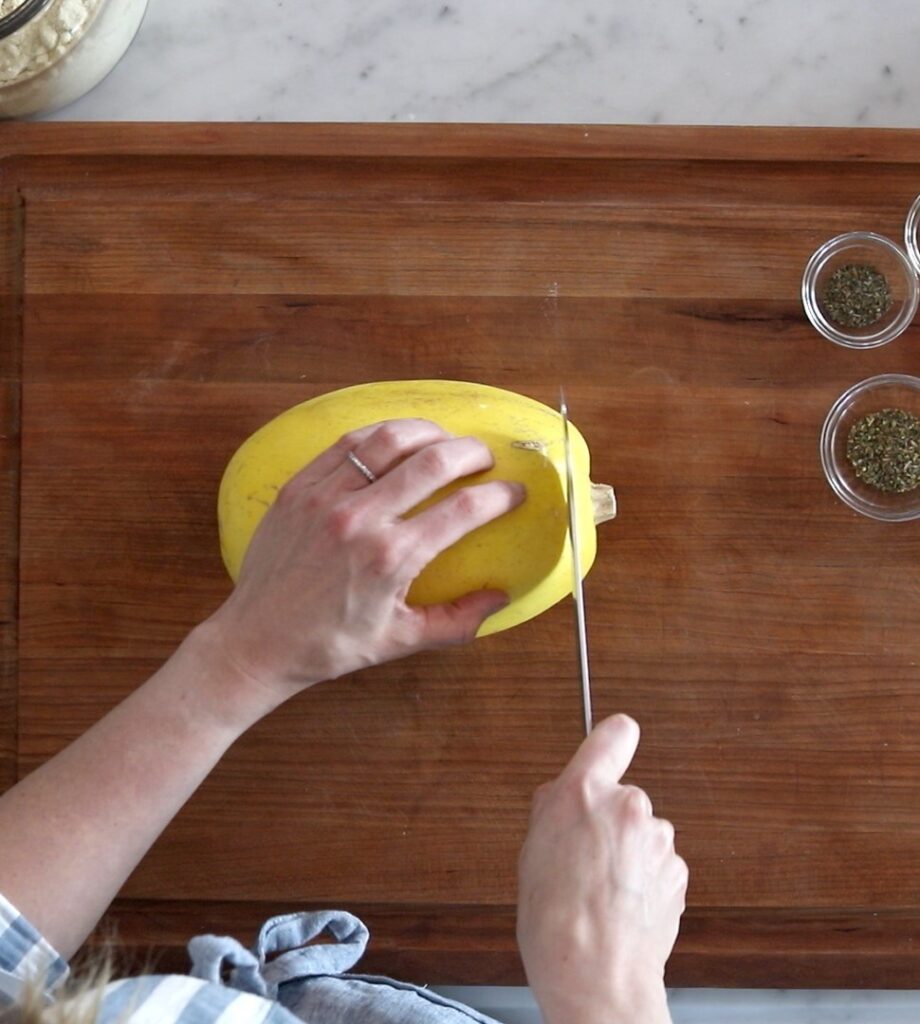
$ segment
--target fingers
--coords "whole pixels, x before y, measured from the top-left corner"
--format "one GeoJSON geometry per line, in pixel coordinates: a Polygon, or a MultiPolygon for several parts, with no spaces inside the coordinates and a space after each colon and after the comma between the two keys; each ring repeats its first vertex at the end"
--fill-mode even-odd
{"type": "MultiPolygon", "coordinates": [[[[391,472],[405,460],[448,441],[452,436],[434,422],[421,419],[402,419],[386,421],[377,425],[367,433],[357,432],[344,436],[334,447],[337,464],[330,472],[329,486],[335,490],[353,491],[367,488],[369,482],[362,472],[348,457],[349,450],[368,468],[381,484],[386,480],[390,493],[394,491],[391,472]]],[[[400,509],[394,513],[398,515],[408,509],[400,509]]]]}
{"type": "MultiPolygon", "coordinates": [[[[384,421],[348,433],[295,476],[285,488],[295,494],[321,482],[324,494],[333,497],[344,492],[365,492],[368,499],[361,502],[366,513],[378,513],[384,522],[400,518],[445,486],[465,476],[487,470],[495,464],[489,448],[473,437],[455,438],[438,425],[422,418],[384,421]],[[349,459],[351,453],[377,479],[370,481],[358,464],[349,459]]],[[[436,555],[476,528],[511,510],[524,500],[525,488],[519,483],[493,481],[475,488],[464,488],[410,520],[415,555],[411,579],[436,555]]]]}
{"type": "Polygon", "coordinates": [[[654,826],[651,839],[652,845],[657,849],[666,851],[673,849],[675,840],[675,831],[671,822],[665,819],[654,818],[653,821],[654,826]]]}
{"type": "Polygon", "coordinates": [[[417,450],[383,479],[375,490],[375,498],[393,517],[404,515],[445,486],[463,477],[490,469],[494,464],[494,457],[486,445],[473,437],[457,437],[430,444],[423,450],[417,450]]]}
{"type": "Polygon", "coordinates": [[[526,499],[526,490],[522,484],[512,481],[491,481],[487,483],[460,489],[405,522],[403,529],[412,536],[413,564],[411,568],[414,577],[435,557],[477,528],[510,512],[526,499]]]}
{"type": "Polygon", "coordinates": [[[401,619],[399,646],[402,652],[465,642],[473,639],[485,619],[509,603],[507,594],[493,590],[480,590],[441,606],[407,609],[404,602],[410,583],[434,557],[472,531],[515,508],[525,499],[525,488],[520,483],[497,481],[461,488],[407,520],[402,517],[446,486],[465,476],[492,468],[495,460],[487,446],[473,437],[456,438],[429,420],[408,418],[372,424],[348,433],[309,464],[283,488],[277,504],[288,509],[290,519],[303,524],[321,524],[326,540],[336,550],[350,545],[354,562],[374,584],[373,593],[391,596],[401,619]]]}
{"type": "Polygon", "coordinates": [[[674,852],[672,860],[672,876],[674,888],[680,894],[685,895],[689,884],[689,868],[684,858],[674,852]]]}
{"type": "Polygon", "coordinates": [[[560,780],[570,780],[574,781],[588,779],[599,785],[611,788],[618,784],[630,765],[638,745],[640,734],[639,726],[633,719],[622,713],[610,717],[597,724],[590,734],[582,743],[572,759],[563,771],[560,780]]]}
{"type": "Polygon", "coordinates": [[[347,461],[347,452],[358,447],[363,440],[375,432],[382,424],[375,423],[350,432],[341,437],[337,442],[319,455],[292,477],[286,486],[290,489],[297,490],[325,479],[342,466],[343,462],[347,461]]]}
{"type": "Polygon", "coordinates": [[[465,595],[452,603],[420,607],[414,610],[422,622],[421,631],[421,644],[425,647],[439,647],[469,642],[473,640],[479,628],[486,618],[508,605],[508,597],[504,592],[496,590],[482,590],[465,595]]]}
{"type": "Polygon", "coordinates": [[[321,482],[327,482],[335,491],[358,490],[368,486],[368,481],[361,472],[348,458],[349,451],[354,451],[360,460],[377,476],[381,476],[403,459],[427,445],[448,439],[452,436],[438,425],[426,420],[409,418],[377,422],[348,432],[291,478],[286,486],[294,492],[321,482]]]}
{"type": "Polygon", "coordinates": [[[633,719],[623,713],[603,719],[582,743],[569,763],[555,780],[540,787],[535,793],[531,810],[531,823],[535,820],[550,800],[569,806],[575,814],[589,808],[591,814],[603,806],[605,815],[612,813],[619,819],[625,818],[642,823],[654,815],[651,802],[645,791],[635,786],[619,784],[630,764],[639,742],[639,726],[633,719]]]}
{"type": "Polygon", "coordinates": [[[630,785],[620,785],[617,790],[618,797],[625,806],[626,813],[636,819],[644,819],[653,817],[653,809],[651,801],[646,792],[641,788],[630,785]]]}

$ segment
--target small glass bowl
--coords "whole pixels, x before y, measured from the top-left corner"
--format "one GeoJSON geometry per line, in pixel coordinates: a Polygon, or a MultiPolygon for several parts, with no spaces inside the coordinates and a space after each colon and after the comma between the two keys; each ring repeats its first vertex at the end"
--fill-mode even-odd
{"type": "Polygon", "coordinates": [[[904,493],[890,493],[875,488],[858,479],[846,455],[848,435],[853,424],[864,415],[888,408],[902,409],[920,418],[920,378],[901,374],[884,374],[867,379],[852,386],[838,398],[828,413],[821,433],[820,446],[821,462],[828,482],[839,498],[852,508],[866,516],[883,521],[906,521],[920,517],[920,486],[904,493]]]}
{"type": "Polygon", "coordinates": [[[920,274],[920,244],[918,244],[918,226],[920,226],[920,196],[918,196],[910,207],[904,229],[904,241],[907,254],[917,273],[920,274]]]}
{"type": "Polygon", "coordinates": [[[802,282],[802,302],[810,322],[823,336],[842,346],[859,349],[873,348],[886,344],[902,333],[912,321],[917,310],[920,293],[917,272],[907,254],[887,237],[870,232],[851,232],[831,238],[813,254],[806,267],[802,282]],[[871,265],[887,278],[892,298],[891,308],[876,322],[866,327],[847,328],[833,321],[827,313],[822,298],[823,290],[829,278],[840,266],[851,263],[871,265]]]}

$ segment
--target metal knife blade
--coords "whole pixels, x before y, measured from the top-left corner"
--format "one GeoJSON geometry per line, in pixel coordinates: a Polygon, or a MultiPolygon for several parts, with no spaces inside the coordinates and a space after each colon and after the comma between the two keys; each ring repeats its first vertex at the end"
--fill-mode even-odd
{"type": "Polygon", "coordinates": [[[562,421],[566,480],[566,495],[569,537],[572,556],[573,586],[572,592],[574,601],[577,645],[586,736],[590,734],[593,724],[593,716],[588,655],[584,593],[580,568],[581,562],[578,531],[577,498],[574,486],[571,446],[569,432],[568,409],[564,391],[560,387],[560,413],[562,421]]]}

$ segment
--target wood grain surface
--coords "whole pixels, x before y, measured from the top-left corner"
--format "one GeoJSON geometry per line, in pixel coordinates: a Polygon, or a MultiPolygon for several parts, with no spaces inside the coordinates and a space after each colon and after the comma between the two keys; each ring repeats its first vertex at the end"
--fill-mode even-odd
{"type": "MultiPolygon", "coordinates": [[[[214,502],[224,464],[250,432],[284,408],[325,391],[367,380],[444,377],[483,381],[554,404],[561,382],[592,453],[593,479],[616,485],[621,516],[600,529],[598,560],[586,582],[596,715],[629,711],[645,730],[630,779],[646,788],[692,869],[689,908],[667,980],[687,985],[920,987],[920,614],[920,534],[915,524],[877,524],[838,502],[822,477],[817,442],[825,412],[848,385],[879,372],[917,372],[918,327],[885,348],[859,354],[832,346],[807,325],[799,301],[800,274],[811,251],[837,232],[869,228],[899,240],[908,207],[920,188],[920,132],[435,126],[174,126],[7,125],[0,132],[0,332],[0,515],[0,777],[6,783],[53,754],[147,676],[229,591],[218,553],[214,502]]],[[[109,916],[124,942],[180,967],[182,944],[197,931],[232,932],[247,941],[268,913],[334,904],[363,913],[375,937],[365,966],[422,982],[521,982],[514,942],[515,867],[533,789],[560,769],[580,741],[581,712],[570,608],[565,602],[530,623],[462,650],[422,656],[315,688],[260,724],[236,745],[142,863],[109,916]]]]}

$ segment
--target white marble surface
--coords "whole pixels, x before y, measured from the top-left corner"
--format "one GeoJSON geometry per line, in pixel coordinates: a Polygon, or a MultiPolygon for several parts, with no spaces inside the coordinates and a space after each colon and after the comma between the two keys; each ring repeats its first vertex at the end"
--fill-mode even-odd
{"type": "Polygon", "coordinates": [[[54,116],[69,119],[206,120],[309,120],[676,123],[917,126],[920,121],[920,4],[911,0],[641,0],[375,0],[152,0],[133,47],[112,74],[91,94],[54,116]]]}
{"type": "MultiPolygon", "coordinates": [[[[671,993],[670,1003],[674,1024],[918,1024],[920,1001],[915,993],[889,992],[820,992],[745,990],[679,990],[671,993]]],[[[442,994],[473,1006],[507,1024],[540,1024],[540,1015],[527,990],[518,988],[455,987],[438,989],[442,994]]]]}
{"type": "MultiPolygon", "coordinates": [[[[911,0],[649,0],[626,4],[612,0],[231,0],[152,0],[135,43],[113,73],[88,96],[51,117],[75,120],[445,121],[671,123],[916,126],[920,124],[920,4],[911,0]]],[[[916,1024],[920,1019],[920,993],[695,991],[672,992],[675,1024],[916,1024]]],[[[510,1024],[531,1024],[539,1019],[526,989],[466,989],[455,993],[510,1024]]]]}

